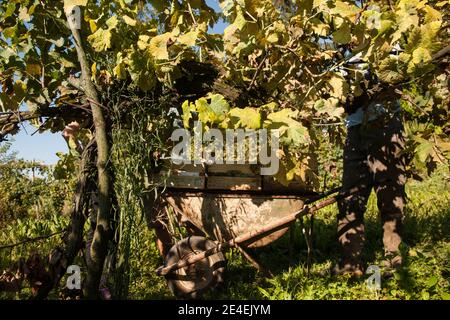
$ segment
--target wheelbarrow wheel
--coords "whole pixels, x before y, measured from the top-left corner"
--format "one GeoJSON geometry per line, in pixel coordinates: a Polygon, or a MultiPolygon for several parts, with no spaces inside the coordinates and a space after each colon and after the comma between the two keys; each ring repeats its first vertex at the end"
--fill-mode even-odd
{"type": "MultiPolygon", "coordinates": [[[[169,287],[173,294],[180,298],[194,299],[198,298],[208,289],[223,281],[222,277],[226,262],[223,253],[219,252],[192,265],[174,271],[165,276],[169,287]]],[[[215,242],[199,236],[192,236],[181,240],[172,247],[166,256],[165,261],[166,266],[176,263],[181,260],[186,259],[196,254],[215,247],[215,242]]]]}

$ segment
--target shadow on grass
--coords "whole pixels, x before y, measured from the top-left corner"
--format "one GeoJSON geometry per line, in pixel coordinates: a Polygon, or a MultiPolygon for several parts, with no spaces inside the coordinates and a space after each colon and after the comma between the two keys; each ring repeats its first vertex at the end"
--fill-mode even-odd
{"type": "MultiPolygon", "coordinates": [[[[432,191],[426,189],[422,192],[432,192],[428,197],[415,193],[416,198],[411,197],[405,209],[404,228],[405,258],[403,267],[395,273],[395,279],[401,289],[413,295],[417,282],[411,275],[408,253],[409,248],[426,243],[436,243],[442,241],[450,241],[450,203],[447,196],[440,197],[439,190],[432,191]]],[[[307,245],[298,222],[293,225],[293,237],[288,233],[278,240],[270,245],[262,248],[249,250],[250,254],[277,277],[301,266],[304,271],[302,275],[306,277],[307,245]]],[[[335,281],[323,267],[330,266],[339,259],[339,249],[337,241],[335,216],[338,209],[332,206],[325,213],[314,220],[314,245],[312,265],[320,265],[320,269],[312,267],[310,275],[311,279],[321,279],[327,282],[335,281]]],[[[263,275],[255,270],[244,258],[240,257],[239,261],[235,261],[227,271],[227,281],[232,283],[221,289],[221,295],[227,294],[235,298],[241,297],[258,299],[264,297],[258,291],[253,284],[264,281],[263,275]],[[252,283],[253,289],[247,297],[242,291],[237,297],[232,292],[240,291],[236,287],[252,283]]],[[[366,233],[366,241],[363,253],[363,259],[368,265],[375,264],[381,260],[383,255],[382,227],[373,195],[369,203],[365,221],[366,233]]],[[[348,284],[360,283],[366,279],[347,279],[348,284]]]]}

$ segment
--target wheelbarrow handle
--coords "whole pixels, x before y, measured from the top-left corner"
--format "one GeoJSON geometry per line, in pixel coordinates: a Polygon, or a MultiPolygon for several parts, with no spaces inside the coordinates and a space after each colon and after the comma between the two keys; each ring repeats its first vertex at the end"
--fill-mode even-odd
{"type": "Polygon", "coordinates": [[[280,229],[289,225],[299,218],[308,214],[312,214],[321,209],[336,202],[341,199],[346,198],[362,190],[361,188],[356,187],[346,191],[342,191],[338,194],[330,198],[323,200],[312,205],[305,205],[302,209],[263,227],[254,230],[241,235],[228,241],[229,242],[220,243],[215,247],[199,253],[192,256],[187,259],[178,261],[178,262],[168,266],[161,266],[156,270],[156,274],[163,277],[173,271],[186,267],[217,253],[225,250],[238,244],[240,244],[256,238],[266,233],[272,232],[275,230],[280,229]]]}
{"type": "Polygon", "coordinates": [[[341,186],[324,192],[317,195],[312,198],[305,201],[305,204],[310,204],[317,201],[329,196],[335,193],[343,191],[341,186]]]}

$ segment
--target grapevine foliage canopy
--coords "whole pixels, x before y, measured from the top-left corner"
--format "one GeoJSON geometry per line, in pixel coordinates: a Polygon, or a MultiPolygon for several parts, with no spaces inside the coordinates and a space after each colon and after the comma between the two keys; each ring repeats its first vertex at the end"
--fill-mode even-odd
{"type": "MultiPolygon", "coordinates": [[[[409,149],[418,168],[430,163],[447,161],[450,156],[448,113],[448,58],[444,51],[448,46],[449,1],[404,0],[394,1],[268,0],[219,0],[222,11],[217,13],[202,0],[67,0],[63,1],[35,0],[15,0],[0,2],[0,103],[3,112],[14,112],[25,106],[37,114],[46,114],[45,110],[85,104],[83,88],[76,85],[80,69],[73,38],[68,27],[64,11],[79,6],[81,15],[81,37],[91,68],[92,78],[99,92],[105,91],[119,81],[126,82],[133,91],[156,92],[182,87],[185,78],[183,64],[192,61],[211,64],[219,72],[210,93],[199,99],[191,99],[179,105],[185,126],[191,126],[193,111],[210,126],[258,129],[271,126],[284,127],[283,136],[284,147],[289,149],[290,159],[281,151],[285,179],[304,178],[313,165],[320,125],[339,122],[344,114],[343,106],[350,97],[362,95],[365,80],[356,70],[346,67],[346,63],[354,54],[360,54],[376,74],[382,84],[397,88],[402,97],[402,105],[411,121],[409,149]],[[222,34],[213,34],[208,30],[222,18],[229,24],[222,34]],[[395,47],[400,48],[395,55],[390,54],[395,47]],[[219,105],[221,115],[214,113],[219,105]],[[342,76],[343,67],[349,76],[342,76]]],[[[41,130],[61,131],[68,119],[53,117],[44,124],[35,119],[41,130]]],[[[328,134],[339,134],[341,129],[330,127],[328,134]]],[[[14,128],[5,127],[1,130],[14,133],[14,128]]]]}

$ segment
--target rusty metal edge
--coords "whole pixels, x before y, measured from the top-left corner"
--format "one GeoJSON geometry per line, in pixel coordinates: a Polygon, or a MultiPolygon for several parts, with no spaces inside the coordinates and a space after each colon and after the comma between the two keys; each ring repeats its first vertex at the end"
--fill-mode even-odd
{"type": "Polygon", "coordinates": [[[360,188],[356,187],[338,194],[332,197],[319,202],[313,205],[305,205],[302,209],[283,218],[273,223],[244,234],[224,243],[220,243],[215,247],[195,255],[186,260],[182,260],[172,265],[159,267],[156,271],[156,275],[163,276],[171,272],[193,264],[214,254],[235,246],[235,244],[239,244],[250,240],[259,236],[267,232],[271,232],[274,230],[287,226],[299,218],[308,214],[312,214],[321,209],[336,202],[341,199],[346,198],[362,190],[360,188]]]}

